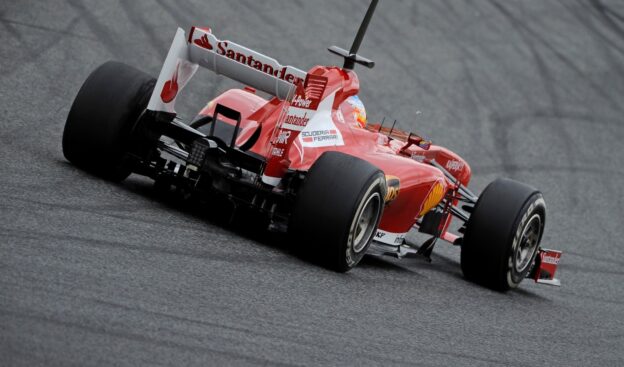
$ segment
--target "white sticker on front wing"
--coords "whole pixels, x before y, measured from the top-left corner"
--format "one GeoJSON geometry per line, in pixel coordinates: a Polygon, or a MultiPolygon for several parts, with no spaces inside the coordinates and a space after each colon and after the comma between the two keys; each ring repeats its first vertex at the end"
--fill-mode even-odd
{"type": "Polygon", "coordinates": [[[375,241],[380,242],[391,245],[401,245],[403,242],[407,233],[408,232],[402,233],[395,233],[382,230],[378,229],[374,239],[375,241]]]}

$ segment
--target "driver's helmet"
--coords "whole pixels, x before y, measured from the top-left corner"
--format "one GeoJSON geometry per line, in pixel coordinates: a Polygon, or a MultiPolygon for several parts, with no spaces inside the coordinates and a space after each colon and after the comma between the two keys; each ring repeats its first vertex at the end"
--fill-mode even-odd
{"type": "Polygon", "coordinates": [[[353,109],[353,116],[358,126],[365,129],[367,122],[366,111],[364,105],[360,99],[357,95],[347,98],[347,102],[353,109]]]}

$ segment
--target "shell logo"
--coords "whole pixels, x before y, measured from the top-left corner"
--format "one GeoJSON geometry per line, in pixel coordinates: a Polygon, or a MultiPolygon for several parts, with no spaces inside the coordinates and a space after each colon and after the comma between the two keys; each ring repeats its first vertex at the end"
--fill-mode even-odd
{"type": "Polygon", "coordinates": [[[398,197],[400,190],[400,180],[398,177],[390,175],[385,176],[386,180],[387,192],[385,197],[384,200],[385,203],[388,203],[394,200],[398,197]]]}
{"type": "Polygon", "coordinates": [[[437,205],[441,201],[444,196],[445,192],[444,187],[440,182],[436,182],[431,189],[423,203],[421,211],[419,217],[424,215],[437,205]]]}
{"type": "Polygon", "coordinates": [[[354,107],[354,111],[353,113],[356,120],[356,121],[361,128],[365,128],[367,123],[366,112],[356,107],[354,107]]]}

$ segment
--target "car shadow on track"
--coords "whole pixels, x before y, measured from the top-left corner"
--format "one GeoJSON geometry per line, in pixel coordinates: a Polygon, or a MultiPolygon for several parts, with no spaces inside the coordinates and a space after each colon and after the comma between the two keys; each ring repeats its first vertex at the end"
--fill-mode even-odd
{"type": "MultiPolygon", "coordinates": [[[[238,237],[252,241],[257,245],[277,250],[305,264],[320,268],[326,268],[323,260],[310,251],[301,248],[286,234],[267,231],[268,222],[259,215],[250,210],[239,210],[234,213],[232,206],[227,201],[203,203],[186,198],[172,190],[166,191],[157,189],[151,179],[136,175],[132,175],[121,183],[108,182],[120,189],[139,196],[164,206],[163,210],[174,210],[180,213],[230,232],[233,237],[238,237]]],[[[362,269],[377,269],[411,275],[422,276],[421,271],[430,271],[441,273],[480,289],[485,289],[466,280],[458,269],[458,263],[455,259],[435,252],[432,256],[432,263],[417,259],[402,259],[400,264],[394,259],[368,255],[363,258],[358,267],[362,269]]],[[[539,299],[544,299],[529,289],[520,288],[514,291],[528,297],[539,299]]],[[[80,170],[82,174],[94,179],[102,179],[87,172],[80,170]]],[[[65,167],[77,168],[64,160],[58,162],[65,167]]]]}
{"type": "Polygon", "coordinates": [[[413,270],[409,268],[393,262],[390,258],[386,259],[379,256],[367,255],[360,262],[356,267],[360,268],[381,269],[385,271],[389,270],[403,273],[407,273],[416,275],[420,275],[413,270]]]}
{"type": "MultiPolygon", "coordinates": [[[[161,204],[167,208],[190,216],[229,231],[232,235],[244,238],[252,241],[259,245],[278,250],[307,264],[322,268],[327,268],[323,260],[314,253],[298,246],[287,234],[267,231],[268,221],[260,215],[248,209],[241,208],[234,210],[231,204],[226,201],[203,203],[184,198],[174,191],[166,191],[158,190],[151,179],[135,175],[131,176],[119,184],[111,183],[125,190],[161,204]]],[[[362,268],[373,268],[416,274],[413,270],[378,257],[372,256],[365,256],[358,266],[362,268]]]]}
{"type": "MultiPolygon", "coordinates": [[[[287,234],[272,232],[267,229],[269,223],[267,219],[250,209],[242,208],[234,209],[231,203],[226,200],[213,199],[209,201],[201,201],[186,197],[173,190],[163,190],[156,187],[151,179],[133,174],[121,183],[108,182],[128,192],[164,206],[163,210],[172,210],[191,217],[230,232],[232,237],[240,237],[254,242],[254,244],[277,250],[303,263],[317,267],[326,268],[324,261],[315,254],[300,247],[287,234]]],[[[397,270],[410,271],[399,266],[389,263],[383,265],[383,261],[374,262],[364,261],[364,266],[372,264],[377,267],[392,268],[397,270]]],[[[84,174],[96,178],[88,172],[80,171],[84,174]]],[[[68,166],[75,167],[68,163],[62,162],[68,166]]]]}
{"type": "MultiPolygon", "coordinates": [[[[461,271],[460,263],[454,258],[440,253],[436,253],[435,250],[431,257],[431,263],[426,263],[423,261],[419,261],[419,264],[424,264],[420,266],[428,271],[440,273],[457,280],[462,286],[473,287],[475,291],[486,292],[490,292],[494,294],[504,295],[506,293],[494,290],[488,288],[470,281],[464,277],[461,271]]],[[[520,287],[510,291],[513,294],[521,295],[528,298],[540,301],[548,301],[548,299],[541,296],[533,291],[533,287],[537,285],[530,279],[526,279],[521,283],[520,287]]],[[[409,262],[411,259],[407,259],[409,262]]]]}

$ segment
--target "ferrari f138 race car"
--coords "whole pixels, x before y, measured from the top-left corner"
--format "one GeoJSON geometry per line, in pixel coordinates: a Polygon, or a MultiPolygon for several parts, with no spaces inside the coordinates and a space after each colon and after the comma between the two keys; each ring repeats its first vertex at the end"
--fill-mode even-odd
{"type": "Polygon", "coordinates": [[[472,173],[468,163],[456,154],[417,135],[377,123],[368,123],[364,106],[357,96],[361,85],[353,66],[373,67],[375,63],[357,53],[378,1],[372,1],[349,51],[332,45],[329,51],[345,59],[343,66],[315,66],[306,72],[228,40],[220,40],[209,28],[193,27],[188,34],[178,28],[157,80],[128,65],[109,61],[93,71],[81,87],[70,110],[63,134],[64,157],[79,167],[110,180],[124,180],[131,172],[153,178],[158,185],[184,192],[207,201],[215,197],[225,198],[236,207],[250,208],[266,218],[269,230],[287,233],[297,244],[316,251],[328,268],[343,272],[355,267],[365,254],[429,258],[435,245],[440,239],[461,248],[461,269],[468,280],[502,291],[516,287],[525,278],[552,285],[560,284],[554,276],[561,252],[540,248],[545,221],[546,207],[541,192],[529,186],[509,179],[496,179],[478,196],[467,188],[472,173]],[[244,84],[243,88],[229,90],[208,102],[191,124],[181,120],[175,110],[176,99],[200,66],[244,84]],[[414,228],[429,238],[419,246],[407,243],[404,236],[414,228]],[[454,234],[448,229],[454,217],[463,223],[454,234]]]}

